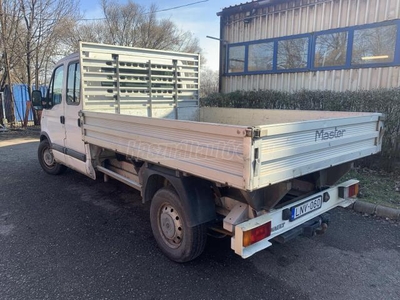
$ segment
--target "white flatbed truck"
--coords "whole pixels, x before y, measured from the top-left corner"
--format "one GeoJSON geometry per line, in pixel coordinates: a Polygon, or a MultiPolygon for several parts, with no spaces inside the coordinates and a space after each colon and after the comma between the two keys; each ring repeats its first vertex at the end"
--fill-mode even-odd
{"type": "Polygon", "coordinates": [[[199,55],[105,45],[81,42],[79,52],[62,59],[55,67],[47,94],[42,96],[39,90],[33,92],[33,106],[41,111],[41,133],[38,157],[43,170],[51,174],[59,174],[68,167],[95,179],[98,175],[118,180],[140,191],[144,202],[151,201],[150,216],[152,231],[161,250],[171,259],[178,262],[190,261],[202,253],[208,233],[231,236],[231,248],[241,257],[246,258],[270,246],[272,241],[284,242],[298,235],[312,235],[325,230],[328,223],[328,211],[336,207],[346,207],[353,203],[358,191],[358,180],[352,180],[337,184],[339,180],[351,167],[353,160],[380,152],[383,133],[383,116],[379,113],[271,110],[199,107],[199,55]]]}

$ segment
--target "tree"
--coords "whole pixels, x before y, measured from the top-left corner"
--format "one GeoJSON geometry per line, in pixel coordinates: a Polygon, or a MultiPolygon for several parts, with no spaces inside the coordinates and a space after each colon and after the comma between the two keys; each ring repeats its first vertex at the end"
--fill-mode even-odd
{"type": "Polygon", "coordinates": [[[24,51],[24,57],[21,57],[25,65],[26,69],[28,89],[30,89],[32,82],[32,76],[37,87],[39,84],[40,71],[48,58],[57,53],[57,45],[65,32],[66,25],[70,20],[78,17],[77,2],[73,0],[20,0],[19,3],[23,19],[24,31],[19,37],[20,45],[24,51]]]}
{"type": "Polygon", "coordinates": [[[47,67],[60,48],[60,41],[65,35],[70,33],[67,29],[74,25],[74,21],[79,17],[79,8],[77,0],[10,0],[4,1],[0,0],[0,33],[1,65],[3,72],[0,83],[3,89],[7,83],[11,90],[12,84],[18,81],[28,85],[29,96],[31,93],[33,81],[38,87],[41,79],[47,74],[47,67]]]}
{"type": "MultiPolygon", "coordinates": [[[[13,125],[15,121],[14,113],[13,96],[11,87],[12,83],[12,67],[17,60],[15,54],[18,49],[16,45],[18,34],[19,23],[21,19],[20,11],[18,5],[18,0],[4,1],[0,0],[0,40],[2,56],[1,57],[1,69],[3,73],[1,77],[0,86],[1,90],[5,89],[6,85],[8,85],[10,93],[9,97],[10,103],[10,117],[9,122],[13,125]]],[[[3,102],[6,99],[2,99],[3,102]]]]}
{"type": "Polygon", "coordinates": [[[6,83],[11,87],[12,83],[18,82],[27,83],[30,96],[33,84],[37,86],[46,82],[48,71],[59,58],[78,49],[79,40],[128,46],[201,53],[198,40],[190,32],[180,30],[175,23],[167,19],[158,19],[156,14],[157,10],[156,6],[152,5],[148,8],[137,4],[130,0],[124,4],[119,3],[113,0],[100,0],[105,18],[101,20],[84,23],[77,23],[80,18],[78,0],[0,0],[0,49],[1,53],[0,67],[3,71],[0,81],[2,88],[6,83]]]}
{"type": "Polygon", "coordinates": [[[65,42],[71,50],[78,51],[79,40],[90,42],[104,43],[125,46],[188,52],[197,53],[202,53],[198,39],[189,32],[180,30],[175,23],[170,20],[157,18],[157,7],[153,4],[148,8],[140,5],[130,0],[125,3],[120,3],[113,1],[105,0],[101,0],[101,5],[105,19],[94,21],[77,26],[73,35],[70,35],[65,42]]]}
{"type": "Polygon", "coordinates": [[[204,98],[213,93],[217,93],[219,89],[219,72],[215,70],[212,70],[208,68],[205,68],[201,70],[200,78],[201,82],[200,89],[200,98],[204,98]]]}

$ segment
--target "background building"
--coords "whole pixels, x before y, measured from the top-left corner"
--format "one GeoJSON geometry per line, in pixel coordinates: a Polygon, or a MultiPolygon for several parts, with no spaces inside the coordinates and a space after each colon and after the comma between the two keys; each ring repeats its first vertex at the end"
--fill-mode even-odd
{"type": "Polygon", "coordinates": [[[400,87],[400,0],[260,0],[228,7],[219,12],[221,28],[220,67],[220,88],[222,92],[231,92],[237,90],[248,90],[271,89],[289,91],[295,91],[301,89],[320,90],[333,90],[337,91],[400,87]]]}

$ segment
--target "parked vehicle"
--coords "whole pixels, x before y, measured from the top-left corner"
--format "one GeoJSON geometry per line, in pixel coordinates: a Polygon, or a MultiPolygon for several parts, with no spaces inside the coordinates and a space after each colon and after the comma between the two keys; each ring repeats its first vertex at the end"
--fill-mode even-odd
{"type": "Polygon", "coordinates": [[[199,107],[199,55],[192,54],[113,46],[81,42],[79,52],[63,59],[56,65],[46,96],[42,97],[40,91],[33,91],[33,104],[36,109],[43,109],[41,116],[41,133],[38,157],[41,166],[48,174],[60,174],[68,167],[94,179],[101,175],[106,181],[111,177],[140,191],[144,202],[151,201],[150,218],[153,234],[161,250],[171,259],[178,262],[190,261],[202,253],[209,233],[231,236],[231,248],[244,259],[270,246],[272,241],[284,242],[300,234],[309,235],[325,231],[329,220],[327,212],[336,207],[345,207],[353,203],[358,192],[358,180],[351,180],[338,184],[339,180],[350,168],[353,160],[380,152],[383,132],[383,119],[381,113],[272,110],[199,107]]]}

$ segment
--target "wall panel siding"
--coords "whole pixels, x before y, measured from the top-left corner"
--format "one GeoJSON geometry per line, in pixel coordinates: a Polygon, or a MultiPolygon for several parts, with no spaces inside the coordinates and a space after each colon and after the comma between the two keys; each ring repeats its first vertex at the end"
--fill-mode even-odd
{"type": "Polygon", "coordinates": [[[227,20],[227,24],[224,26],[225,38],[229,43],[236,43],[251,40],[279,37],[343,27],[379,22],[387,20],[396,19],[400,17],[400,0],[306,0],[302,1],[294,1],[266,8],[258,9],[255,15],[251,17],[251,21],[247,23],[243,21],[246,17],[244,12],[230,16],[227,20]]]}
{"type": "Polygon", "coordinates": [[[238,90],[258,90],[271,89],[291,92],[302,89],[319,90],[334,90],[339,91],[382,88],[392,88],[400,86],[400,67],[388,67],[386,68],[370,68],[323,71],[311,72],[291,73],[231,76],[223,77],[224,92],[232,92],[238,90]]]}
{"type": "MultiPolygon", "coordinates": [[[[249,17],[243,12],[231,15],[227,17],[222,17],[224,38],[229,44],[309,33],[332,29],[373,23],[396,19],[400,19],[400,0],[294,0],[288,2],[260,8],[256,10],[255,14],[249,17]],[[248,22],[243,22],[247,18],[248,22]]],[[[341,91],[350,90],[400,87],[400,67],[383,67],[377,68],[349,69],[292,73],[226,76],[222,76],[222,92],[231,92],[237,90],[247,90],[274,89],[286,91],[295,91],[301,89],[331,89],[341,91]]]]}

